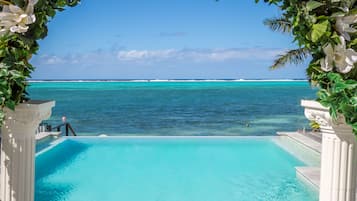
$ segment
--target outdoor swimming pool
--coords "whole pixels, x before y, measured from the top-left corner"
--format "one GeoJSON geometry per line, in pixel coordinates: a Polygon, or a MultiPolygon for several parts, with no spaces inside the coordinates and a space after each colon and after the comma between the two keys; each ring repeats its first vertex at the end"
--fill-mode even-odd
{"type": "Polygon", "coordinates": [[[262,200],[267,201],[311,201],[318,200],[318,194],[301,182],[296,176],[294,167],[306,165],[286,152],[274,143],[270,137],[223,137],[219,138],[177,137],[124,137],[90,138],[80,137],[66,139],[55,146],[38,154],[36,158],[36,184],[35,201],[115,201],[119,200],[132,201],[231,201],[235,200],[250,201],[262,200]]]}

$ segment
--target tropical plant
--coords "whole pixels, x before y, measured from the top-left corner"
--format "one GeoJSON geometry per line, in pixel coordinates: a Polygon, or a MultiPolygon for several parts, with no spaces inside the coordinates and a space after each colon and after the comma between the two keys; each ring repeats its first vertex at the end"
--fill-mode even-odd
{"type": "MultiPolygon", "coordinates": [[[[270,67],[272,70],[283,67],[288,63],[293,64],[300,64],[304,62],[310,54],[309,50],[308,49],[304,47],[300,47],[300,48],[289,50],[284,53],[285,54],[278,55],[278,56],[270,67]]],[[[279,18],[270,18],[265,20],[264,23],[267,26],[273,31],[291,34],[292,30],[292,26],[291,22],[287,19],[281,17],[279,18]]]]}
{"type": "Polygon", "coordinates": [[[310,121],[310,123],[309,124],[313,132],[319,132],[320,130],[320,125],[315,121],[310,121]]]}
{"type": "Polygon", "coordinates": [[[264,22],[273,30],[287,33],[291,33],[299,48],[295,50],[291,50],[280,56],[275,60],[271,68],[275,69],[289,63],[298,63],[303,61],[310,56],[311,60],[307,68],[307,74],[311,83],[319,88],[317,101],[329,108],[331,116],[336,119],[343,116],[348,124],[352,126],[354,132],[357,136],[357,54],[356,50],[357,46],[357,5],[356,0],[264,0],[264,2],[278,6],[282,12],[282,16],[278,18],[269,19],[264,22]]]}
{"type": "Polygon", "coordinates": [[[35,55],[39,48],[38,42],[37,41],[46,37],[48,31],[47,24],[55,15],[59,11],[63,11],[66,6],[74,6],[78,4],[79,0],[0,0],[0,86],[0,127],[4,117],[4,106],[14,110],[16,105],[26,100],[27,100],[26,86],[28,85],[27,80],[34,68],[29,62],[29,61],[34,53],[35,55]]]}

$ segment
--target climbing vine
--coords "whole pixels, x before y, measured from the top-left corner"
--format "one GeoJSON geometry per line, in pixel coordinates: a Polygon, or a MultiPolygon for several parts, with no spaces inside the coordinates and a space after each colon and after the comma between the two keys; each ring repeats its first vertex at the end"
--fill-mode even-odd
{"type": "Polygon", "coordinates": [[[47,35],[48,30],[47,25],[50,20],[55,16],[57,12],[62,11],[67,7],[72,7],[78,4],[79,0],[0,0],[0,86],[0,127],[4,117],[4,107],[14,109],[17,104],[27,100],[27,96],[26,89],[28,85],[27,80],[35,68],[29,62],[29,61],[34,53],[35,55],[39,48],[38,40],[45,38],[47,35]]]}
{"type": "Polygon", "coordinates": [[[295,50],[291,50],[282,55],[277,58],[271,68],[275,69],[287,63],[298,63],[307,58],[312,58],[306,71],[312,85],[318,86],[319,88],[317,101],[330,109],[330,115],[335,119],[339,118],[339,115],[343,115],[347,123],[352,126],[355,134],[357,135],[357,52],[355,51],[357,47],[357,5],[356,0],[264,0],[264,2],[278,6],[283,14],[279,17],[266,20],[265,24],[269,26],[273,30],[292,34],[294,41],[298,44],[299,48],[295,50]]]}

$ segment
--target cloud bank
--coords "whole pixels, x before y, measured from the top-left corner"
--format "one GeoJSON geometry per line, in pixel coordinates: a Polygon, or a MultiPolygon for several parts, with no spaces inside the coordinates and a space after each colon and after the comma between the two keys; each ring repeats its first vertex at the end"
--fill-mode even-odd
{"type": "Polygon", "coordinates": [[[109,49],[98,49],[94,51],[83,53],[74,53],[63,55],[54,55],[42,54],[34,56],[31,62],[37,67],[36,71],[32,74],[33,79],[224,79],[228,78],[232,79],[272,79],[305,78],[305,68],[296,67],[290,68],[283,68],[276,71],[272,71],[268,68],[271,64],[276,56],[284,52],[284,49],[266,48],[257,48],[238,48],[216,49],[158,49],[160,50],[115,48],[109,49]]]}
{"type": "Polygon", "coordinates": [[[177,50],[173,49],[161,50],[137,50],[123,51],[119,51],[117,55],[119,60],[131,61],[152,60],[164,60],[168,59],[179,60],[189,60],[197,62],[217,62],[229,60],[237,60],[242,59],[247,60],[251,59],[256,60],[256,59],[265,60],[270,60],[274,57],[283,52],[283,50],[277,49],[257,49],[251,48],[253,49],[187,49],[177,50]]]}
{"type": "Polygon", "coordinates": [[[150,50],[120,50],[110,51],[98,50],[86,53],[76,54],[69,54],[64,56],[54,55],[46,55],[46,54],[37,56],[33,61],[37,65],[77,64],[121,63],[147,63],[170,62],[184,62],[207,63],[216,62],[237,61],[241,60],[248,61],[250,60],[255,61],[259,60],[262,61],[270,61],[278,55],[284,52],[284,49],[262,48],[231,48],[229,49],[172,49],[150,50]]]}

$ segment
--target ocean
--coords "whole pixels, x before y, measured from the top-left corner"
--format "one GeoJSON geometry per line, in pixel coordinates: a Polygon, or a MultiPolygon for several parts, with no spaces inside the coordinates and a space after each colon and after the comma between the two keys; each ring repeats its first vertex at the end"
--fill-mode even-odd
{"type": "Polygon", "coordinates": [[[277,131],[295,131],[299,129],[308,128],[308,122],[304,116],[304,111],[300,104],[300,99],[316,99],[316,89],[312,89],[307,81],[191,81],[154,81],[138,80],[136,81],[84,81],[31,82],[28,92],[31,99],[55,100],[56,104],[50,119],[45,122],[55,126],[61,123],[62,116],[66,116],[68,121],[79,135],[159,135],[163,136],[178,135],[201,136],[224,135],[238,135],[242,136],[253,135],[259,136],[270,135],[275,135],[277,131]]]}

